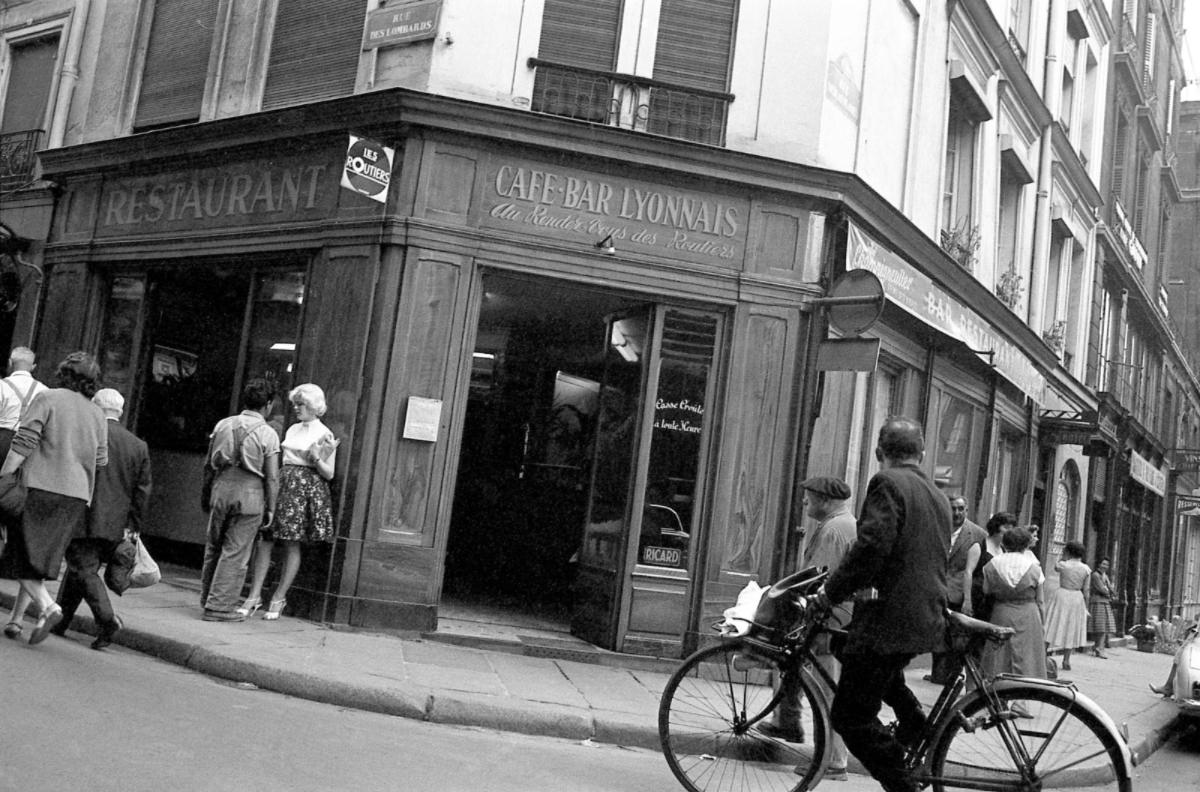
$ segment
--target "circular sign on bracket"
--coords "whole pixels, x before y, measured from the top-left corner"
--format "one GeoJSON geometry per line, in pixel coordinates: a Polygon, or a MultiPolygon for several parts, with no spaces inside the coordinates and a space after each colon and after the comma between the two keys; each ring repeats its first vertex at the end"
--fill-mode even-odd
{"type": "Polygon", "coordinates": [[[864,332],[872,326],[882,314],[885,300],[883,287],[878,277],[871,271],[862,268],[848,271],[835,282],[828,297],[847,302],[829,305],[827,314],[830,325],[845,335],[856,336],[864,332]]]}

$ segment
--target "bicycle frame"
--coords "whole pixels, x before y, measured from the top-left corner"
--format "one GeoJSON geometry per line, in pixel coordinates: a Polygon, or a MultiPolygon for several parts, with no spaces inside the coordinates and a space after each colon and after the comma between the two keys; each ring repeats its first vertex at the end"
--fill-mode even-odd
{"type": "MultiPolygon", "coordinates": [[[[906,766],[920,785],[938,784],[952,788],[978,790],[982,792],[1011,792],[1013,784],[961,777],[932,774],[930,749],[937,744],[947,729],[965,719],[964,712],[983,700],[986,711],[995,722],[1002,740],[1024,783],[1032,783],[1031,769],[1039,757],[1030,755],[1014,724],[1015,719],[998,696],[999,691],[1036,688],[1050,693],[1068,705],[1080,706],[1102,723],[1117,739],[1120,746],[1125,777],[1130,778],[1136,762],[1118,727],[1108,714],[1088,698],[1080,694],[1074,684],[1021,676],[1002,674],[991,680],[985,678],[972,653],[982,646],[983,638],[972,638],[967,649],[959,654],[960,668],[954,678],[942,688],[928,715],[927,725],[916,744],[907,750],[905,756],[906,766]],[[966,696],[961,696],[969,678],[974,690],[966,696]]],[[[782,647],[763,642],[763,649],[783,656],[798,673],[821,679],[824,684],[824,710],[828,716],[837,687],[835,680],[818,662],[810,647],[815,637],[824,632],[831,635],[841,632],[819,624],[805,626],[787,634],[782,647]]]]}

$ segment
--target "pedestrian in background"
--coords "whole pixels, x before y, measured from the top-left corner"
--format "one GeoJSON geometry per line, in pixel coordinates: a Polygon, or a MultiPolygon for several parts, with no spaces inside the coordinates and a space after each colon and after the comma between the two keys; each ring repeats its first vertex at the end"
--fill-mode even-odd
{"type": "Polygon", "coordinates": [[[1089,632],[1094,635],[1092,654],[1100,659],[1108,659],[1103,650],[1108,648],[1109,636],[1116,633],[1116,624],[1111,602],[1114,592],[1113,586],[1109,576],[1110,560],[1105,557],[1100,560],[1090,577],[1089,632]]]}
{"type": "Polygon", "coordinates": [[[1044,574],[1037,560],[1027,550],[1032,540],[1028,529],[1017,526],[1006,529],[1002,536],[1001,545],[1004,552],[989,561],[984,570],[984,593],[991,596],[993,603],[990,623],[1011,628],[1016,632],[1011,640],[998,644],[990,643],[985,648],[981,664],[986,678],[1005,673],[1046,678],[1046,657],[1042,610],[1044,574]]]}
{"type": "Polygon", "coordinates": [[[903,671],[914,656],[943,646],[946,576],[951,520],[948,502],[921,467],[925,448],[921,425],[908,417],[891,417],[881,427],[875,453],[882,469],[870,480],[859,515],[856,541],[814,599],[813,612],[826,612],[831,604],[844,602],[863,589],[877,589],[878,596],[857,601],[841,658],[842,670],[832,705],[831,722],[853,755],[888,792],[917,792],[919,785],[904,766],[905,745],[911,745],[925,727],[926,716],[919,701],[907,686],[903,671]],[[884,702],[894,711],[899,725],[893,730],[881,724],[878,715],[884,702]]]}
{"type": "MultiPolygon", "coordinates": [[[[33,398],[48,389],[45,385],[34,378],[32,373],[36,366],[36,356],[29,347],[20,346],[12,348],[8,361],[9,376],[5,377],[0,388],[0,461],[6,457],[13,436],[19,428],[20,422],[33,398]]],[[[4,630],[5,636],[15,639],[21,637],[23,616],[33,600],[23,589],[18,592],[9,621],[4,630]]]]}
{"type": "Polygon", "coordinates": [[[109,563],[115,548],[123,538],[139,535],[151,487],[150,463],[147,444],[119,423],[124,407],[124,397],[115,389],[105,388],[96,392],[91,401],[104,413],[107,426],[108,464],[98,470],[92,502],[88,513],[84,535],[71,540],[66,550],[67,571],[58,593],[58,602],[64,617],[51,631],[60,636],[65,634],[81,601],[88,604],[96,625],[96,636],[90,647],[99,651],[110,645],[115,634],[123,626],[120,617],[115,614],[105,585],[99,573],[100,565],[109,563]]]}
{"type": "Polygon", "coordinates": [[[22,404],[22,413],[34,397],[47,390],[47,386],[34,378],[33,372],[36,368],[36,355],[29,347],[21,346],[12,348],[8,361],[8,367],[9,375],[5,378],[5,382],[12,387],[17,394],[22,404]]]}
{"type": "MultiPolygon", "coordinates": [[[[21,522],[10,530],[10,543],[0,563],[0,577],[19,580],[22,591],[39,607],[40,615],[28,643],[39,644],[62,619],[62,610],[46,589],[45,580],[57,579],[69,540],[83,532],[98,469],[108,463],[107,430],[104,414],[89,400],[96,392],[100,371],[95,359],[85,352],[70,353],[57,367],[54,386],[32,400],[0,471],[0,476],[12,475],[23,467],[26,496],[21,522]]],[[[10,622],[20,627],[19,617],[25,606],[18,596],[10,622]]]]}
{"type": "Polygon", "coordinates": [[[201,579],[201,601],[204,621],[241,622],[247,617],[237,612],[256,533],[272,521],[277,501],[280,442],[277,433],[267,423],[275,396],[274,386],[267,379],[255,378],[247,383],[242,393],[243,412],[218,421],[211,434],[206,462],[216,473],[210,501],[210,514],[201,579]]]}
{"type": "MultiPolygon", "coordinates": [[[[952,520],[952,532],[950,538],[950,551],[947,569],[947,604],[951,610],[963,612],[979,556],[979,544],[986,539],[987,535],[984,529],[967,519],[967,502],[963,495],[954,495],[949,498],[952,520]]],[[[932,655],[932,673],[925,676],[925,680],[940,685],[946,685],[959,671],[952,652],[934,651],[932,655]]]]}
{"type": "Polygon", "coordinates": [[[278,619],[286,603],[286,597],[300,566],[302,543],[331,542],[334,534],[331,496],[329,482],[334,476],[338,441],[320,419],[327,407],[323,391],[316,384],[306,383],[295,388],[287,395],[298,420],[288,428],[283,441],[278,506],[274,521],[261,531],[257,544],[252,583],[246,600],[237,611],[245,617],[252,615],[262,604],[261,594],[271,561],[275,542],[281,542],[285,548],[284,565],[269,605],[262,618],[269,620],[278,619]]]}
{"type": "MultiPolygon", "coordinates": [[[[838,568],[857,535],[856,522],[847,504],[852,492],[845,482],[835,477],[819,476],[806,479],[801,484],[807,506],[806,514],[817,523],[804,537],[798,568],[826,568],[831,575],[838,568]]],[[[786,691],[775,711],[775,721],[760,722],[759,731],[769,736],[793,742],[803,742],[805,737],[800,721],[799,695],[797,691],[786,691]]],[[[830,763],[824,778],[828,780],[847,780],[848,751],[840,735],[835,732],[832,736],[830,763]]],[[[836,683],[839,677],[841,665],[831,651],[829,634],[822,634],[811,648],[818,662],[836,683]]],[[[844,628],[852,616],[852,604],[835,606],[825,621],[826,626],[837,629],[844,628]]]]}
{"type": "Polygon", "coordinates": [[[992,607],[991,598],[983,592],[983,571],[991,560],[1003,552],[1001,541],[1003,533],[1006,529],[1017,525],[1017,516],[1011,512],[1000,511],[992,515],[985,527],[986,537],[978,543],[977,548],[971,552],[975,562],[968,560],[968,566],[973,569],[971,585],[965,592],[963,614],[986,621],[990,619],[992,607]]]}
{"type": "Polygon", "coordinates": [[[1062,557],[1055,567],[1059,575],[1059,585],[1047,605],[1045,619],[1045,633],[1049,651],[1061,651],[1063,660],[1061,666],[1062,670],[1071,670],[1070,659],[1073,650],[1087,645],[1088,598],[1090,594],[1089,582],[1092,571],[1083,561],[1085,550],[1082,544],[1076,541],[1069,541],[1064,547],[1062,557]]]}

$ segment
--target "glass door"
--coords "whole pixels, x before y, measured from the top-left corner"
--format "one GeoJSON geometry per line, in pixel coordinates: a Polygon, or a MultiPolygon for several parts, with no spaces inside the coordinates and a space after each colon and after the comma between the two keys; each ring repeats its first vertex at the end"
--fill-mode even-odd
{"type": "Polygon", "coordinates": [[[628,539],[634,529],[630,516],[638,514],[635,501],[641,498],[634,485],[641,411],[639,407],[644,390],[651,330],[652,308],[646,307],[610,316],[607,320],[604,369],[600,390],[588,502],[574,585],[574,604],[571,627],[574,634],[594,644],[612,649],[616,648],[616,634],[628,539]]]}
{"type": "Polygon", "coordinates": [[[714,362],[721,321],[718,314],[658,305],[609,318],[606,368],[602,385],[588,509],[577,572],[572,632],[596,644],[619,651],[678,656],[687,629],[691,583],[699,549],[696,539],[702,521],[711,408],[715,391],[714,362]]]}

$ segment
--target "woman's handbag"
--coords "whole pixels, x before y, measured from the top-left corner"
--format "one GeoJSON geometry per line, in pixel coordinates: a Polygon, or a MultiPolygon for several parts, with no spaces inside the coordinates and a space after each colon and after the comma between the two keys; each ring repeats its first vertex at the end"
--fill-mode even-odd
{"type": "Polygon", "coordinates": [[[19,470],[12,474],[0,477],[0,519],[12,522],[20,521],[23,513],[26,496],[26,488],[19,470]]]}

